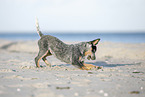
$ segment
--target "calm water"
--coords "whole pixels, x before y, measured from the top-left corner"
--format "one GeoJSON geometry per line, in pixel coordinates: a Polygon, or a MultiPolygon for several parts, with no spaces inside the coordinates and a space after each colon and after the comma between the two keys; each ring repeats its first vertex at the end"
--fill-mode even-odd
{"type": "MultiPolygon", "coordinates": [[[[101,41],[117,42],[128,43],[145,43],[145,33],[96,33],[98,34],[94,33],[60,33],[62,34],[58,33],[60,34],[54,33],[44,33],[47,34],[52,35],[62,40],[63,41],[89,41],[94,39],[101,38],[101,41]]],[[[4,34],[0,34],[0,39],[15,40],[13,41],[24,40],[37,40],[39,39],[39,35],[36,33],[14,33],[6,34],[2,33],[4,34]]]]}

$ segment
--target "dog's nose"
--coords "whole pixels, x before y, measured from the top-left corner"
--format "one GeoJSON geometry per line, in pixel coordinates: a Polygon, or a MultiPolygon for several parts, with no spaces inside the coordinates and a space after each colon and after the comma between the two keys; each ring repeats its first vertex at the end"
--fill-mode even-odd
{"type": "Polygon", "coordinates": [[[94,56],[92,56],[91,59],[94,60],[97,58],[94,56]]]}

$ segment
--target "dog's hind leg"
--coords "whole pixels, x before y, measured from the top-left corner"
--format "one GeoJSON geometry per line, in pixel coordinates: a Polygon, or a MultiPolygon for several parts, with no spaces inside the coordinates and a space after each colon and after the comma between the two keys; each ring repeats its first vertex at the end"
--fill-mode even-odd
{"type": "Polygon", "coordinates": [[[37,67],[40,67],[39,63],[42,58],[47,55],[48,51],[49,50],[40,50],[37,57],[35,58],[35,62],[37,67]]]}
{"type": "Polygon", "coordinates": [[[51,64],[47,61],[46,57],[52,55],[49,50],[47,53],[42,59],[46,64],[47,66],[51,67],[51,64]]]}

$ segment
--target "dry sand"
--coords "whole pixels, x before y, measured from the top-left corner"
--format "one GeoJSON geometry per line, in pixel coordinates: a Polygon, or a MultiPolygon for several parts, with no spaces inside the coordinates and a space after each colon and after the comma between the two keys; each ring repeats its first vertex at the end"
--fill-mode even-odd
{"type": "Polygon", "coordinates": [[[63,63],[58,60],[53,56],[47,57],[48,61],[54,66],[50,68],[46,66],[41,60],[41,65],[43,65],[43,68],[36,68],[35,66],[34,59],[37,54],[38,50],[37,41],[22,41],[16,42],[4,40],[0,40],[0,97],[145,97],[145,43],[139,44],[128,44],[120,43],[104,42],[100,42],[98,46],[98,50],[96,54],[98,59],[94,61],[86,61],[95,65],[104,66],[104,68],[100,70],[90,70],[88,71],[84,70],[80,70],[76,68],[71,65],[63,63]]]}

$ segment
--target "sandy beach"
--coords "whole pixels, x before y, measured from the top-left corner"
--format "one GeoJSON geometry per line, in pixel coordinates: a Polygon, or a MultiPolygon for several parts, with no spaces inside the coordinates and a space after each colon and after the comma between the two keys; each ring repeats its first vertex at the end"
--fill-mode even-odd
{"type": "MultiPolygon", "coordinates": [[[[53,56],[47,57],[48,61],[52,64],[51,68],[46,66],[42,60],[40,63],[44,68],[36,68],[34,60],[38,52],[37,41],[16,41],[0,40],[0,97],[145,97],[145,43],[135,43],[137,44],[126,43],[101,42],[98,45],[98,50],[96,54],[97,59],[93,61],[86,60],[87,63],[91,63],[95,65],[102,66],[105,68],[98,70],[93,69],[88,71],[79,69],[69,64],[60,61],[53,56]]],[[[70,41],[66,43],[71,43],[70,41]]]]}

